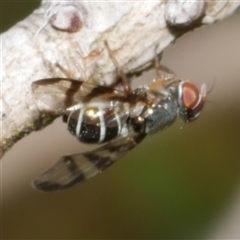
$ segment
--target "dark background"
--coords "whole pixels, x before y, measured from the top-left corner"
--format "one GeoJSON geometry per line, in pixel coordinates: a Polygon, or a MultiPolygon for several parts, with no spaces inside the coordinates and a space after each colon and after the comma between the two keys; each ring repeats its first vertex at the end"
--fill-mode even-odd
{"type": "MultiPolygon", "coordinates": [[[[218,23],[200,28],[180,38],[164,52],[162,63],[176,72],[177,76],[184,79],[191,78],[199,87],[205,82],[209,90],[213,88],[208,96],[208,100],[199,119],[192,124],[185,124],[180,120],[168,129],[147,138],[136,148],[120,161],[103,173],[82,185],[63,192],[52,194],[44,194],[33,189],[30,184],[32,179],[40,172],[56,161],[60,155],[83,150],[89,147],[80,144],[67,132],[66,127],[59,119],[42,131],[32,133],[17,143],[2,159],[2,238],[7,239],[67,239],[71,238],[82,239],[113,239],[130,238],[134,239],[165,238],[240,238],[240,148],[240,32],[239,28],[240,14],[239,9],[234,15],[218,23]]],[[[6,30],[29,14],[40,4],[36,1],[2,2],[2,31],[6,30]]],[[[141,79],[134,79],[134,85],[146,83],[154,79],[154,71],[145,74],[141,79]]]]}

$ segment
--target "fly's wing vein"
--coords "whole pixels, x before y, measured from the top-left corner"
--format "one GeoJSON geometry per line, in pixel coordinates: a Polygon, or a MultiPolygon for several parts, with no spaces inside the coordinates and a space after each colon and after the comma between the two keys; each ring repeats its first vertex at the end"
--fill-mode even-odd
{"type": "Polygon", "coordinates": [[[141,135],[136,133],[132,133],[132,135],[127,137],[120,137],[114,141],[106,144],[90,152],[79,153],[63,156],[50,168],[38,176],[33,182],[34,187],[39,190],[46,191],[56,191],[66,189],[83,182],[101,172],[110,166],[138,144],[144,139],[145,135],[141,135]]]}

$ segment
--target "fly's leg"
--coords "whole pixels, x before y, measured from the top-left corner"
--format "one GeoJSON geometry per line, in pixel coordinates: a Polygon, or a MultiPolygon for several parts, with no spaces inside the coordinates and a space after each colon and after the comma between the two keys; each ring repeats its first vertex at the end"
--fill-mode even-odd
{"type": "Polygon", "coordinates": [[[71,72],[66,69],[61,65],[60,65],[57,61],[55,65],[64,73],[65,76],[66,74],[67,78],[72,79],[74,79],[73,74],[72,76],[71,72]]]}
{"type": "Polygon", "coordinates": [[[159,64],[159,61],[157,56],[155,56],[154,61],[154,66],[156,73],[156,77],[153,81],[149,86],[149,88],[155,90],[153,89],[157,89],[160,87],[165,88],[169,86],[171,84],[179,80],[175,80],[175,73],[171,70],[168,68],[164,66],[159,64]]]}
{"type": "Polygon", "coordinates": [[[112,50],[110,48],[107,41],[105,40],[104,42],[108,51],[109,56],[112,60],[114,65],[115,66],[117,71],[117,75],[120,76],[124,89],[127,95],[128,94],[132,92],[131,88],[129,84],[126,76],[122,69],[120,67],[114,55],[112,50]]]}
{"type": "Polygon", "coordinates": [[[160,65],[158,60],[157,56],[155,56],[154,61],[154,66],[156,73],[156,78],[159,79],[171,80],[175,78],[175,73],[173,71],[166,67],[162,65],[160,65]]]}

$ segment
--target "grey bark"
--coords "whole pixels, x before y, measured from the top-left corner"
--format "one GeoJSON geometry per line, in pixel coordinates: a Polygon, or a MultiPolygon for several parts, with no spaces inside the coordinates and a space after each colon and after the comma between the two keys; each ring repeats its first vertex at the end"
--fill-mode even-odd
{"type": "Polygon", "coordinates": [[[111,85],[115,79],[116,73],[114,65],[109,57],[104,45],[104,40],[107,40],[121,68],[127,73],[132,72],[136,69],[143,71],[148,64],[180,35],[198,26],[213,23],[228,16],[239,7],[240,2],[228,1],[182,1],[178,0],[170,1],[161,0],[157,1],[121,2],[89,2],[72,0],[65,2],[53,2],[43,1],[40,7],[29,16],[1,35],[1,71],[1,82],[0,111],[1,133],[0,151],[4,153],[18,140],[32,131],[39,129],[51,122],[55,115],[54,109],[50,109],[46,106],[37,103],[33,96],[31,89],[31,83],[39,79],[53,77],[66,77],[66,73],[61,70],[58,65],[66,69],[70,77],[86,81],[90,79],[95,82],[102,85],[111,85]]]}

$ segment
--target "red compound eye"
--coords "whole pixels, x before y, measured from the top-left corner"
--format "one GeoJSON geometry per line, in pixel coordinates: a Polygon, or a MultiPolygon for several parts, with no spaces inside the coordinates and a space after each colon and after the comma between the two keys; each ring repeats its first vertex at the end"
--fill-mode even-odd
{"type": "Polygon", "coordinates": [[[201,97],[201,96],[198,89],[197,89],[195,85],[194,85],[190,82],[185,82],[183,85],[182,93],[182,97],[184,106],[188,109],[192,109],[195,108],[199,101],[201,97]]]}
{"type": "Polygon", "coordinates": [[[204,96],[199,91],[194,84],[188,81],[185,81],[182,85],[182,108],[180,111],[180,113],[186,122],[191,121],[197,118],[204,105],[204,96]]]}

